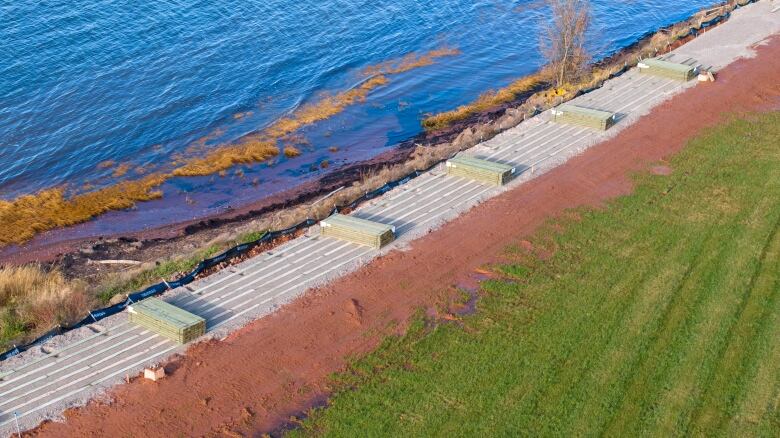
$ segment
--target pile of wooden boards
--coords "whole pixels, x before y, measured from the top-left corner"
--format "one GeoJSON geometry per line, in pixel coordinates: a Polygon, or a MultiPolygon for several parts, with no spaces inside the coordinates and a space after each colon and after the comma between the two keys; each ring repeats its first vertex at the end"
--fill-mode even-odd
{"type": "Polygon", "coordinates": [[[130,321],[176,342],[183,344],[191,341],[205,334],[206,324],[205,319],[159,299],[155,298],[149,298],[128,306],[129,317],[130,321]]]}
{"type": "Polygon", "coordinates": [[[717,6],[700,12],[694,15],[694,19],[697,23],[697,28],[701,28],[705,23],[708,23],[720,17],[727,15],[729,12],[727,6],[717,6]]]}
{"type": "Polygon", "coordinates": [[[462,155],[459,155],[446,162],[446,169],[448,175],[463,177],[498,186],[501,186],[507,183],[515,173],[515,168],[507,165],[486,160],[462,155]]]}
{"type": "Polygon", "coordinates": [[[395,236],[395,227],[393,226],[345,215],[335,214],[320,222],[321,230],[321,235],[338,238],[359,244],[370,246],[378,249],[394,240],[395,236]]]}
{"type": "Polygon", "coordinates": [[[615,122],[615,114],[609,112],[566,104],[568,105],[562,105],[552,110],[554,121],[564,123],[587,127],[600,130],[608,130],[615,122]]]}
{"type": "Polygon", "coordinates": [[[696,77],[698,73],[695,66],[668,61],[655,58],[642,60],[638,65],[641,73],[653,75],[681,81],[688,81],[696,77]]]}

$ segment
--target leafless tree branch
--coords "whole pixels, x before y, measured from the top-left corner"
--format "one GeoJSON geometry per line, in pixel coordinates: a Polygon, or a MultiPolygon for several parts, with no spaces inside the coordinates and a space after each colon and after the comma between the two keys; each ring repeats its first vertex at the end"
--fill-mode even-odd
{"type": "Polygon", "coordinates": [[[590,60],[586,47],[586,33],[590,23],[591,12],[589,0],[546,0],[551,9],[551,17],[543,26],[543,30],[541,35],[540,48],[548,63],[548,68],[554,84],[558,87],[577,79],[586,69],[590,60]]]}

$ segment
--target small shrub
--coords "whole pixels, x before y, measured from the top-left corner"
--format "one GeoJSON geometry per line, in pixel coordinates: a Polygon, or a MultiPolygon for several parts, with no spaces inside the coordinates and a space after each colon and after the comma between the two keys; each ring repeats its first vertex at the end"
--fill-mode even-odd
{"type": "Polygon", "coordinates": [[[57,270],[45,270],[36,264],[17,267],[8,267],[0,268],[0,345],[6,347],[12,342],[19,339],[26,334],[37,334],[59,324],[72,322],[86,312],[92,303],[86,292],[86,285],[78,281],[69,281],[57,270]]]}

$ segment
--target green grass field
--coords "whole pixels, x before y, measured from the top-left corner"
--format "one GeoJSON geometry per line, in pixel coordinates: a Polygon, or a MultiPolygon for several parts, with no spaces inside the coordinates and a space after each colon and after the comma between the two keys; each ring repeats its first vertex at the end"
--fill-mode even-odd
{"type": "Polygon", "coordinates": [[[780,119],[779,112],[733,121],[702,135],[671,161],[672,176],[638,175],[636,191],[599,210],[581,210],[543,229],[533,240],[537,247],[554,251],[545,261],[519,248],[506,248],[506,265],[493,267],[500,277],[483,283],[477,314],[463,318],[462,324],[418,320],[405,337],[387,339],[379,350],[353,364],[349,371],[334,377],[336,391],[327,408],[317,410],[291,435],[320,434],[339,436],[497,435],[566,436],[780,436],[780,119]]]}

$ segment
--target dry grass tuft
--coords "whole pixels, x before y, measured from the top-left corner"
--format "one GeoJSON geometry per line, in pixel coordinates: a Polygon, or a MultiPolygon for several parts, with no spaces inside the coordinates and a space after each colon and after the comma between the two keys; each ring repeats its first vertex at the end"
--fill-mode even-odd
{"type": "Polygon", "coordinates": [[[25,333],[36,335],[58,324],[72,322],[83,314],[93,304],[86,292],[84,283],[68,281],[58,270],[46,271],[36,265],[26,265],[28,266],[0,268],[0,345],[4,345],[18,338],[25,333]]]}

